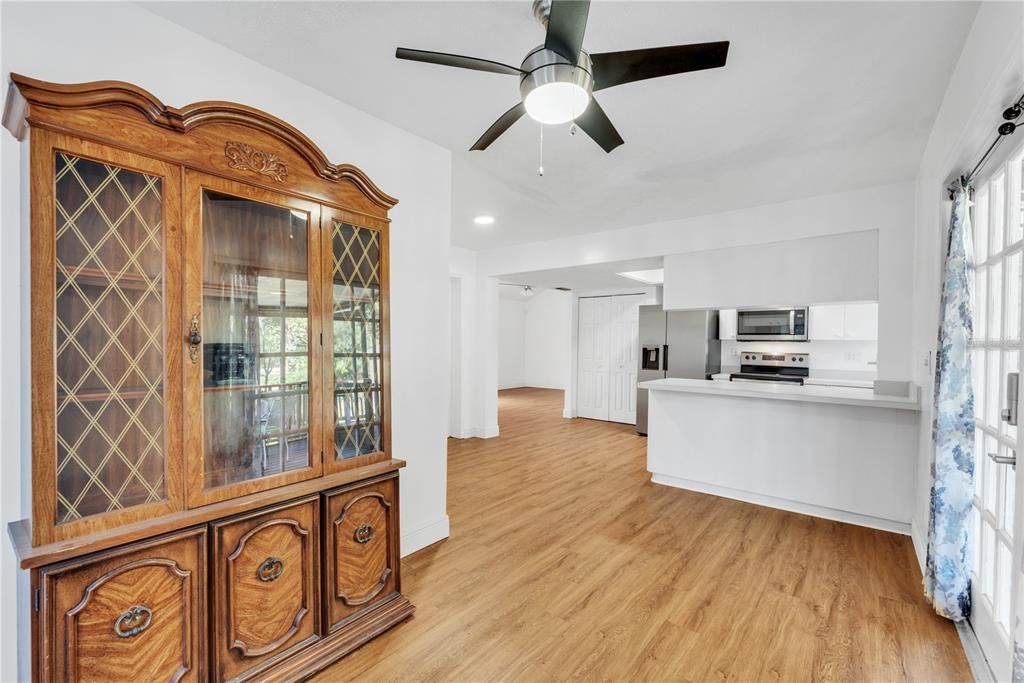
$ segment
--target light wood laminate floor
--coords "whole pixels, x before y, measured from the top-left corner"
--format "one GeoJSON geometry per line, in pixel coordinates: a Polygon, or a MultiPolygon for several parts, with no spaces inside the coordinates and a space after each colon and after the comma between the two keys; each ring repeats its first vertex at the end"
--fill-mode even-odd
{"type": "Polygon", "coordinates": [[[403,560],[404,590],[418,608],[417,615],[325,670],[320,681],[816,681],[969,681],[969,670],[953,625],[933,614],[921,593],[921,579],[910,538],[652,484],[645,468],[645,442],[630,426],[561,417],[562,392],[521,388],[500,393],[500,439],[449,440],[448,503],[452,536],[403,560]]]}

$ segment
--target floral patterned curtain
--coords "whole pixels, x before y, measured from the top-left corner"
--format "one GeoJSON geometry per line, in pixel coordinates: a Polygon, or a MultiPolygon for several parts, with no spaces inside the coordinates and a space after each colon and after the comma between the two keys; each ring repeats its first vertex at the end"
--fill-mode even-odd
{"type": "Polygon", "coordinates": [[[975,420],[970,348],[973,336],[972,310],[973,294],[973,249],[969,210],[969,188],[961,182],[954,198],[947,252],[944,265],[941,313],[935,369],[934,419],[932,433],[934,448],[927,557],[924,581],[925,592],[937,613],[956,622],[970,616],[970,589],[971,549],[969,535],[974,486],[974,452],[975,420]]]}

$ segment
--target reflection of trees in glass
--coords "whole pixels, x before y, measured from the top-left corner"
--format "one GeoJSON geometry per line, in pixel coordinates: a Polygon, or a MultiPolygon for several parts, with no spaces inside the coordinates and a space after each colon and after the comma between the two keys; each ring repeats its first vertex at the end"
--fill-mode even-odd
{"type": "Polygon", "coordinates": [[[308,321],[306,317],[283,317],[263,315],[259,317],[259,330],[260,380],[263,385],[289,384],[304,383],[308,381],[308,321]],[[284,371],[283,378],[281,373],[282,365],[284,371]]]}
{"type": "Polygon", "coordinates": [[[308,325],[306,317],[290,317],[285,319],[285,352],[305,352],[307,349],[308,331],[307,333],[308,325]]]}
{"type": "Polygon", "coordinates": [[[266,316],[260,316],[259,321],[259,352],[263,354],[270,353],[279,353],[281,350],[281,318],[266,316]]]}

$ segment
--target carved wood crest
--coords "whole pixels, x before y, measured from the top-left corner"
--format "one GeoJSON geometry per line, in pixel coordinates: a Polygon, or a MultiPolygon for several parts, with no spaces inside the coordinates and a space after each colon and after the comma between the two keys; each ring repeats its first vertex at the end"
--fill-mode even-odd
{"type": "Polygon", "coordinates": [[[229,166],[237,170],[248,170],[267,176],[280,183],[285,181],[288,175],[287,164],[275,154],[257,149],[248,144],[236,141],[227,141],[225,147],[225,155],[229,161],[229,166]]]}

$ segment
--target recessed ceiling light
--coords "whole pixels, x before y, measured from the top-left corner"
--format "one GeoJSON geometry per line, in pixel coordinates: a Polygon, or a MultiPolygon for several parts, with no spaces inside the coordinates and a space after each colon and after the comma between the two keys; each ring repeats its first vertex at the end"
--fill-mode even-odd
{"type": "Polygon", "coordinates": [[[478,225],[492,225],[495,221],[495,217],[488,215],[480,215],[473,219],[474,223],[478,225]]]}
{"type": "Polygon", "coordinates": [[[663,284],[664,276],[664,268],[647,270],[620,272],[617,275],[647,284],[663,284]]]}

